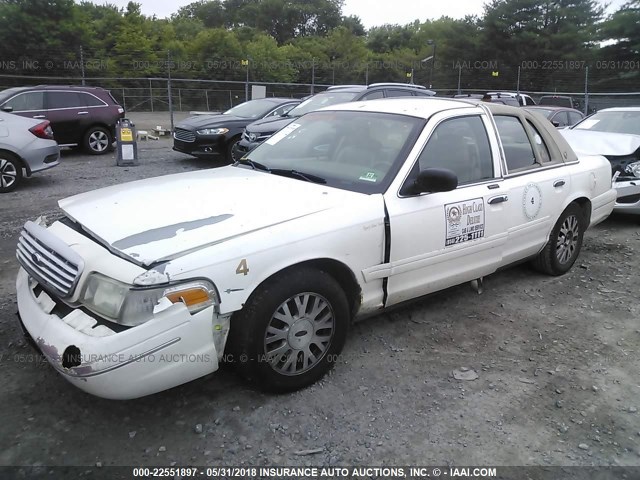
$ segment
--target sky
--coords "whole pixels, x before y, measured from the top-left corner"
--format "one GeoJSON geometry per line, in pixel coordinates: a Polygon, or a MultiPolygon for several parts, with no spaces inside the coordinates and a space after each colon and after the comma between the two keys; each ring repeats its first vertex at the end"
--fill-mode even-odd
{"type": "MultiPolygon", "coordinates": [[[[407,0],[344,0],[343,15],[358,15],[366,29],[388,23],[402,25],[413,22],[416,18],[421,22],[438,19],[442,16],[448,16],[454,18],[462,18],[467,15],[483,15],[485,0],[451,0],[447,1],[407,0]]],[[[191,3],[195,0],[134,0],[142,5],[142,13],[148,16],[155,15],[159,18],[167,17],[176,12],[181,7],[191,3]]],[[[107,3],[125,7],[129,0],[92,0],[93,3],[102,4],[107,3]]],[[[624,0],[609,0],[610,6],[607,11],[611,13],[626,1],[624,0]]]]}

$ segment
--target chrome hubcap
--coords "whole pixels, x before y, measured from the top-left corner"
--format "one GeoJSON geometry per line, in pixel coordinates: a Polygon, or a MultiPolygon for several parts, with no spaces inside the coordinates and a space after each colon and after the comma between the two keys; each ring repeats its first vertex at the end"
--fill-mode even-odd
{"type": "Polygon", "coordinates": [[[309,370],[323,358],[331,342],[335,327],[335,318],[332,308],[326,299],[318,294],[306,292],[291,297],[281,304],[273,315],[265,332],[264,345],[266,360],[274,370],[283,375],[297,375],[309,370]]]}
{"type": "Polygon", "coordinates": [[[89,145],[91,149],[98,152],[102,152],[108,147],[109,141],[107,134],[101,131],[94,131],[89,137],[89,145]]]}
{"type": "Polygon", "coordinates": [[[557,259],[562,264],[566,263],[573,255],[577,248],[579,235],[579,225],[578,220],[574,214],[565,219],[560,229],[556,250],[557,259]]]}
{"type": "Polygon", "coordinates": [[[0,184],[3,188],[7,188],[12,186],[16,181],[18,172],[14,164],[4,159],[0,159],[0,184]]]}

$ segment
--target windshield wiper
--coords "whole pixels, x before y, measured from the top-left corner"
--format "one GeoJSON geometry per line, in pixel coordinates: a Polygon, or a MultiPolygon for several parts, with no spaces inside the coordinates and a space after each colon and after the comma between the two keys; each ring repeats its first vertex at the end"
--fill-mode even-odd
{"type": "Polygon", "coordinates": [[[273,174],[291,177],[314,183],[323,184],[327,184],[326,179],[312,174],[306,173],[291,169],[272,169],[269,171],[273,174]]]}
{"type": "Polygon", "coordinates": [[[244,158],[239,160],[234,163],[234,166],[238,166],[249,165],[252,169],[257,170],[268,172],[272,171],[266,166],[258,162],[256,162],[248,158],[244,158]]]}

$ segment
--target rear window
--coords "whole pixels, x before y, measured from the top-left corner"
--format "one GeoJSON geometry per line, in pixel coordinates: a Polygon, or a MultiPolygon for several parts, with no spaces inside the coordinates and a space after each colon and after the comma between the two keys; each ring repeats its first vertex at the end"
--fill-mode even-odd
{"type": "Polygon", "coordinates": [[[104,106],[107,104],[106,103],[95,96],[88,93],[82,93],[81,91],[80,95],[83,102],[86,106],[104,106]]]}

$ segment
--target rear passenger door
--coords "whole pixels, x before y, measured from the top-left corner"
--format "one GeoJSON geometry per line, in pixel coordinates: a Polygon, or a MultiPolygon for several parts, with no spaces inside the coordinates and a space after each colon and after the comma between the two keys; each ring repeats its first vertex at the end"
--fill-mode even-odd
{"type": "Polygon", "coordinates": [[[73,91],[46,91],[46,96],[47,116],[51,123],[55,138],[59,144],[72,144],[79,143],[79,139],[89,116],[89,111],[85,104],[78,93],[73,91]]]}
{"type": "Polygon", "coordinates": [[[557,148],[544,126],[534,118],[520,114],[511,115],[493,115],[504,154],[504,187],[508,193],[507,210],[504,220],[508,223],[508,242],[505,247],[504,258],[505,264],[536,254],[544,245],[555,220],[561,213],[571,187],[571,179],[557,148]]]}

